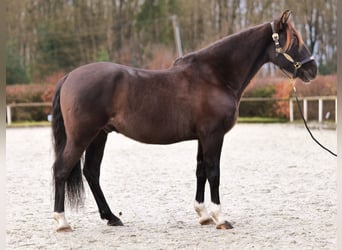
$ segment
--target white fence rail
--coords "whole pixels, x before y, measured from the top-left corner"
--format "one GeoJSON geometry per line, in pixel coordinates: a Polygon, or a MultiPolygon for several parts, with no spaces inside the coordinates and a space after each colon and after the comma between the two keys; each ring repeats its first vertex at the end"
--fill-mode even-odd
{"type": "MultiPolygon", "coordinates": [[[[323,122],[323,107],[324,101],[335,101],[335,123],[337,124],[337,96],[316,96],[314,97],[300,97],[299,99],[303,104],[303,115],[307,121],[308,115],[308,101],[318,101],[318,122],[321,123],[323,122]]],[[[256,102],[279,101],[289,101],[289,112],[290,122],[294,122],[294,108],[293,103],[296,102],[295,98],[289,98],[291,99],[283,98],[279,98],[257,97],[251,97],[247,98],[242,98],[240,102],[253,102],[258,101],[256,102]]],[[[7,123],[9,126],[12,122],[12,108],[21,107],[51,107],[52,103],[46,102],[42,103],[15,103],[7,105],[6,113],[7,117],[7,123]]]]}
{"type": "MultiPolygon", "coordinates": [[[[306,121],[308,118],[308,101],[318,101],[318,111],[317,109],[318,115],[318,122],[321,123],[323,122],[323,105],[324,101],[334,101],[335,103],[335,122],[337,125],[337,97],[335,96],[316,96],[312,97],[302,97],[298,98],[303,104],[303,115],[306,121]]],[[[296,100],[295,98],[290,98],[289,103],[289,112],[290,122],[294,122],[294,110],[293,103],[297,101],[296,100]]]]}
{"type": "Polygon", "coordinates": [[[7,104],[6,111],[7,120],[7,124],[10,125],[12,122],[12,108],[21,107],[51,107],[52,105],[53,104],[48,102],[45,102],[41,103],[19,103],[7,104]]]}

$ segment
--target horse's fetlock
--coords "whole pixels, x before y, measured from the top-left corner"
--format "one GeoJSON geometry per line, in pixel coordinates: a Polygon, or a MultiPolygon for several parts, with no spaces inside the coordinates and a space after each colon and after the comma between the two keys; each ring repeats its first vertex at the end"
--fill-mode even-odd
{"type": "Polygon", "coordinates": [[[101,210],[99,211],[101,219],[105,220],[104,219],[108,220],[112,219],[113,216],[111,212],[106,210],[101,210]]]}

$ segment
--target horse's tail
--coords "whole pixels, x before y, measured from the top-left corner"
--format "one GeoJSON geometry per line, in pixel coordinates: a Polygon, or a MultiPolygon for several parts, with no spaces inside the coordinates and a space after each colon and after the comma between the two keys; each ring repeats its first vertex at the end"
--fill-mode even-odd
{"type": "MultiPolygon", "coordinates": [[[[64,119],[61,111],[60,98],[60,92],[63,85],[68,75],[66,75],[58,81],[54,94],[52,105],[52,123],[53,143],[55,155],[56,160],[53,166],[53,181],[55,184],[56,178],[56,173],[60,170],[56,169],[63,167],[62,156],[64,149],[66,144],[67,138],[65,130],[64,119]]],[[[66,181],[66,188],[68,200],[71,207],[77,207],[83,204],[83,199],[84,189],[82,177],[81,164],[80,159],[73,168],[72,172],[71,172],[66,181]]]]}

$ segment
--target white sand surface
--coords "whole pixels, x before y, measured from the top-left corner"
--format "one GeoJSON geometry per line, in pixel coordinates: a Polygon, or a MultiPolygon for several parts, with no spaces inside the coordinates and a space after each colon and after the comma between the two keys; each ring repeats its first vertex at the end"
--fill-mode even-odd
{"type": "MultiPolygon", "coordinates": [[[[85,205],[77,211],[72,211],[67,206],[66,215],[74,231],[70,233],[55,233],[56,224],[52,217],[53,213],[53,201],[51,191],[51,166],[53,162],[53,152],[51,144],[51,132],[49,128],[6,129],[7,210],[6,235],[7,249],[265,249],[336,249],[336,216],[337,212],[336,171],[337,162],[335,158],[319,148],[313,141],[301,125],[278,124],[262,125],[237,124],[225,137],[221,161],[221,184],[220,189],[222,209],[228,220],[233,223],[234,230],[216,230],[213,225],[202,226],[198,224],[193,205],[196,181],[195,174],[197,142],[193,141],[164,146],[141,144],[114,133],[109,135],[101,170],[101,184],[110,207],[117,216],[120,211],[124,227],[110,227],[100,219],[95,202],[87,184],[85,205]]],[[[336,152],[336,130],[314,130],[313,132],[322,142],[336,152]]],[[[206,204],[210,202],[207,185],[206,204]]]]}

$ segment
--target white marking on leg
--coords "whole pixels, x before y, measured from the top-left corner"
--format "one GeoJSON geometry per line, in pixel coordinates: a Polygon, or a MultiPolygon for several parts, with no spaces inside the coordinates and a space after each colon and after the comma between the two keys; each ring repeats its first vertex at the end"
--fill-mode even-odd
{"type": "Polygon", "coordinates": [[[64,230],[66,231],[70,231],[72,230],[69,224],[68,224],[66,219],[65,216],[64,212],[62,213],[55,212],[54,215],[54,219],[57,221],[58,225],[56,231],[60,231],[64,230]]]}
{"type": "Polygon", "coordinates": [[[209,214],[208,213],[207,208],[206,208],[204,203],[198,203],[195,199],[194,206],[195,210],[199,217],[199,222],[201,225],[207,223],[211,221],[211,218],[209,214]]]}
{"type": "Polygon", "coordinates": [[[217,204],[211,203],[210,210],[211,211],[210,214],[212,218],[216,224],[217,226],[225,224],[226,221],[222,215],[221,210],[221,206],[217,204]]]}

